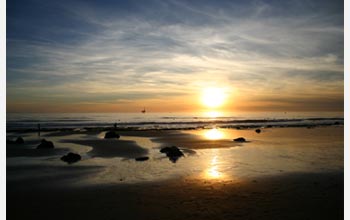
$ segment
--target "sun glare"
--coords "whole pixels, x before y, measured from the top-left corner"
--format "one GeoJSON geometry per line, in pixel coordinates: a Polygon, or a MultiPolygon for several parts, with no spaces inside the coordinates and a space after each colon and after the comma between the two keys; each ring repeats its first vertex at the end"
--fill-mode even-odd
{"type": "Polygon", "coordinates": [[[216,140],[223,139],[224,135],[225,134],[221,131],[215,128],[214,128],[212,129],[211,129],[205,132],[204,135],[207,138],[205,139],[212,140],[216,140]]]}
{"type": "Polygon", "coordinates": [[[226,97],[226,95],[223,89],[219,88],[207,88],[203,90],[202,97],[202,103],[207,107],[212,108],[216,108],[221,106],[224,104],[226,97]]]}

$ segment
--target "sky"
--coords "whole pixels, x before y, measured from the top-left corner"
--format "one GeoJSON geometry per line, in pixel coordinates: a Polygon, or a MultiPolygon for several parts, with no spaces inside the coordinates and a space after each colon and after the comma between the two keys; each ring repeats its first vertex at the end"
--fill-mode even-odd
{"type": "Polygon", "coordinates": [[[343,1],[325,0],[282,1],[194,0],[189,1],[171,0],[127,1],[110,0],[82,1],[73,0],[65,1],[13,0],[7,2],[6,100],[8,112],[138,112],[145,107],[152,112],[200,111],[207,108],[201,98],[203,91],[209,88],[218,88],[225,92],[225,102],[218,108],[223,111],[343,111],[344,103],[344,22],[343,1]]]}

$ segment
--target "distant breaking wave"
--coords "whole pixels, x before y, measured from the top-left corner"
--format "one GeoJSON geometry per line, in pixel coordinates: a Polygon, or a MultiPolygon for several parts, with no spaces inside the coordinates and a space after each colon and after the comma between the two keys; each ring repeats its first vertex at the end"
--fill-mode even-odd
{"type": "Polygon", "coordinates": [[[138,115],[130,114],[120,115],[110,114],[84,114],[84,117],[65,116],[52,114],[41,117],[40,115],[12,115],[7,118],[7,131],[15,130],[36,129],[39,123],[42,129],[60,129],[67,128],[71,129],[78,128],[95,128],[112,127],[116,122],[119,129],[137,129],[141,130],[148,129],[189,129],[213,127],[229,128],[240,127],[267,127],[265,126],[291,127],[337,125],[344,125],[344,117],[317,117],[295,118],[253,118],[251,119],[247,117],[222,117],[214,118],[206,117],[172,116],[161,116],[152,115],[145,117],[139,117],[138,115]]]}

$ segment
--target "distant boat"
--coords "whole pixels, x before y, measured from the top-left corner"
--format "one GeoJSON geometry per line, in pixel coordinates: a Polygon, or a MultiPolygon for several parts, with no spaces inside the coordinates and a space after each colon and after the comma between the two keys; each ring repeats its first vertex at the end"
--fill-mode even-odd
{"type": "Polygon", "coordinates": [[[140,112],[145,113],[146,113],[145,106],[144,109],[140,112]]]}

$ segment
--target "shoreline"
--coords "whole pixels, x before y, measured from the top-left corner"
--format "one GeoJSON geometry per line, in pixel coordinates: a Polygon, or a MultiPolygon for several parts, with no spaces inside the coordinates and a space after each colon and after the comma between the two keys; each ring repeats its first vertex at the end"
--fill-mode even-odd
{"type": "MultiPolygon", "coordinates": [[[[76,132],[78,133],[83,131],[86,132],[99,132],[111,130],[120,131],[163,131],[161,130],[170,131],[175,131],[203,129],[212,129],[213,127],[217,128],[228,129],[238,129],[236,130],[244,129],[267,128],[265,129],[272,128],[308,128],[325,127],[340,126],[344,126],[344,123],[337,123],[311,124],[307,124],[273,125],[219,125],[214,122],[210,123],[206,123],[206,126],[189,127],[169,128],[165,127],[161,128],[134,127],[119,127],[115,128],[111,125],[112,126],[99,126],[83,127],[75,128],[71,127],[49,128],[44,127],[39,130],[42,132],[51,132],[55,131],[68,132],[76,132]]],[[[32,132],[38,132],[38,128],[32,128],[10,129],[6,128],[6,133],[17,132],[29,133],[32,132]]]]}
{"type": "Polygon", "coordinates": [[[286,128],[275,127],[261,129],[261,133],[257,133],[254,128],[244,129],[145,130],[118,130],[121,139],[104,140],[104,131],[98,130],[57,130],[50,132],[43,132],[40,138],[34,132],[22,133],[25,145],[7,144],[7,175],[7,215],[9,219],[39,219],[43,218],[58,219],[108,219],[112,218],[129,219],[187,219],[191,220],[220,219],[342,219],[343,215],[344,169],[343,141],[344,129],[342,125],[320,126],[311,129],[290,127],[286,128]],[[161,146],[178,146],[186,156],[174,163],[159,151],[161,146]],[[82,156],[82,160],[73,164],[67,164],[59,158],[69,152],[76,152],[82,156]],[[37,150],[36,146],[42,137],[53,142],[56,149],[37,150]],[[140,163],[133,158],[142,154],[150,158],[140,163]],[[242,136],[249,141],[242,143],[236,143],[231,139],[242,136]],[[289,201],[299,201],[292,205],[289,201]]]}

